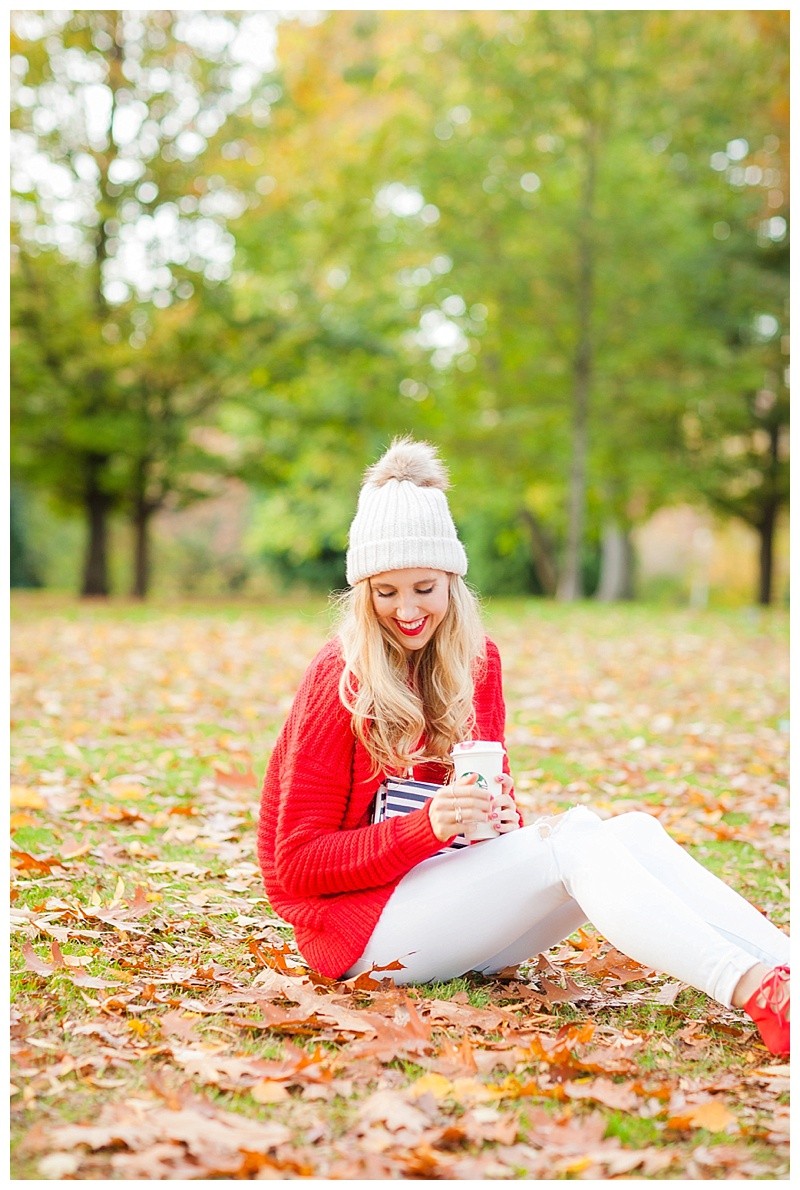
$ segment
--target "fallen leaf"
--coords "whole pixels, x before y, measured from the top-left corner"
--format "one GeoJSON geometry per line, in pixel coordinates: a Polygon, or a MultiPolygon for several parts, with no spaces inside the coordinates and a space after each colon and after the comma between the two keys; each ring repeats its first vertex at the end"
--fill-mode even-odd
{"type": "Polygon", "coordinates": [[[87,975],[82,973],[78,974],[71,973],[69,976],[70,981],[76,986],[94,989],[102,989],[120,986],[120,980],[109,980],[102,977],[96,977],[87,975]]]}
{"type": "Polygon", "coordinates": [[[25,968],[30,971],[43,976],[51,976],[56,968],[53,964],[41,959],[36,953],[30,943],[24,943],[21,949],[23,957],[25,958],[25,968]]]}
{"type": "Polygon", "coordinates": [[[420,1134],[428,1125],[428,1116],[422,1111],[408,1102],[405,1097],[393,1091],[387,1090],[374,1093],[361,1107],[358,1114],[359,1121],[363,1124],[383,1123],[391,1131],[396,1132],[401,1131],[420,1134]]]}
{"type": "Polygon", "coordinates": [[[53,866],[65,866],[57,856],[37,857],[25,851],[13,849],[11,853],[11,861],[14,868],[21,871],[31,871],[43,873],[49,875],[52,871],[53,866]]]}
{"type": "Polygon", "coordinates": [[[157,1019],[163,1036],[175,1036],[184,1041],[195,1041],[199,1040],[196,1029],[197,1016],[187,1016],[182,1012],[175,1009],[164,1013],[157,1019]]]}
{"type": "Polygon", "coordinates": [[[258,1102],[263,1104],[280,1102],[289,1098],[289,1093],[285,1083],[265,1079],[251,1086],[249,1090],[250,1095],[258,1102]]]}
{"type": "Polygon", "coordinates": [[[731,1125],[736,1123],[736,1117],[721,1103],[713,1098],[699,1104],[689,1107],[679,1114],[668,1118],[667,1127],[677,1130],[692,1128],[703,1128],[715,1133],[728,1130],[731,1125]]]}
{"type": "Polygon", "coordinates": [[[38,1169],[42,1178],[49,1180],[60,1180],[70,1177],[78,1171],[81,1163],[81,1158],[77,1153],[63,1152],[53,1152],[40,1159],[38,1163],[38,1169]]]}
{"type": "Polygon", "coordinates": [[[574,1099],[588,1099],[601,1103],[606,1106],[624,1111],[632,1111],[640,1105],[641,1101],[632,1089],[626,1084],[615,1083],[606,1078],[596,1078],[588,1081],[570,1081],[564,1085],[564,1091],[567,1097],[574,1099]]]}
{"type": "Polygon", "coordinates": [[[54,1148],[65,1153],[80,1146],[95,1151],[125,1148],[132,1156],[120,1155],[114,1159],[114,1167],[121,1178],[148,1168],[152,1177],[165,1177],[175,1161],[184,1163],[189,1156],[194,1164],[194,1177],[213,1175],[235,1175],[246,1166],[246,1154],[266,1155],[291,1139],[291,1131],[286,1125],[270,1120],[250,1121],[235,1113],[222,1110],[194,1096],[190,1101],[175,1108],[166,1107],[163,1102],[132,1099],[104,1105],[95,1124],[73,1124],[30,1130],[24,1142],[27,1151],[34,1152],[54,1148]]]}
{"type": "Polygon", "coordinates": [[[267,1081],[276,1082],[273,1076],[274,1063],[257,1057],[246,1055],[231,1055],[200,1048],[176,1047],[172,1047],[173,1058],[189,1075],[205,1083],[232,1090],[258,1085],[267,1081]]]}
{"type": "MultiPolygon", "coordinates": [[[[152,907],[151,900],[143,886],[137,885],[134,891],[133,898],[127,902],[128,910],[128,915],[133,918],[137,918],[142,916],[149,912],[152,907]]],[[[160,899],[159,894],[152,894],[152,901],[160,899]]]]}
{"type": "Polygon", "coordinates": [[[149,795],[149,791],[141,786],[137,785],[121,783],[113,785],[109,791],[111,795],[115,800],[122,801],[141,801],[146,799],[149,795]]]}
{"type": "Polygon", "coordinates": [[[260,787],[260,779],[251,768],[245,771],[232,768],[224,768],[220,766],[214,766],[214,775],[220,783],[230,786],[250,789],[260,787]]]}
{"type": "Polygon", "coordinates": [[[440,1074],[429,1072],[416,1079],[409,1087],[406,1093],[413,1098],[417,1098],[425,1094],[431,1094],[438,1099],[442,1099],[451,1095],[453,1090],[453,1084],[451,1080],[440,1074]]]}
{"type": "Polygon", "coordinates": [[[37,819],[30,814],[24,811],[14,811],[10,814],[9,821],[10,831],[13,836],[24,828],[37,825],[37,819]]]}
{"type": "Polygon", "coordinates": [[[47,805],[45,800],[39,791],[29,787],[11,783],[10,791],[10,804],[13,809],[33,809],[38,810],[45,809],[47,805]]]}

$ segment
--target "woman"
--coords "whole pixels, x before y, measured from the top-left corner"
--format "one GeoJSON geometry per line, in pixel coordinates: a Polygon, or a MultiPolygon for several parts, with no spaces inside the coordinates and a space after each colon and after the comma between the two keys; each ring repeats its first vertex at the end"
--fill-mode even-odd
{"type": "Polygon", "coordinates": [[[465,738],[503,741],[505,718],[499,651],[484,634],[476,601],[463,581],[468,562],[447,506],[447,473],[431,445],[400,438],[367,472],[350,532],[347,565],[348,590],[338,634],[319,652],[305,675],[266,771],[257,849],[272,908],[294,925],[299,949],[312,967],[330,978],[348,978],[371,969],[385,970],[397,984],[448,979],[473,969],[488,974],[545,952],[589,920],[623,953],[749,1013],[771,1053],[789,1051],[789,939],[757,910],[691,858],[650,815],[633,811],[605,821],[582,806],[523,827],[506,761],[494,795],[477,787],[474,777],[452,780],[451,748],[465,738]],[[411,776],[440,786],[424,808],[373,825],[372,813],[377,787],[387,775],[411,776]],[[460,832],[488,817],[498,836],[462,849],[443,850],[460,832]]]}

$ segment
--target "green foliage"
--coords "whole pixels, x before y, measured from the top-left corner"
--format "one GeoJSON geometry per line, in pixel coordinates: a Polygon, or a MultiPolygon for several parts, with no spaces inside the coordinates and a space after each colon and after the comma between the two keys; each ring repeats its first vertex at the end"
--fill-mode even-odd
{"type": "Polygon", "coordinates": [[[250,97],[231,43],[238,26],[226,18],[227,37],[213,45],[180,14],[97,11],[15,14],[12,35],[12,161],[14,245],[12,264],[13,473],[52,494],[66,508],[84,510],[90,528],[84,593],[105,593],[108,588],[106,550],[109,514],[117,508],[131,517],[137,534],[136,583],[141,595],[147,590],[147,531],[150,518],[169,499],[183,504],[215,491],[214,475],[227,468],[230,450],[208,447],[212,412],[223,394],[224,374],[236,352],[235,333],[213,288],[227,275],[231,241],[224,230],[225,216],[240,203],[217,170],[225,170],[226,116],[250,97]]]}
{"type": "Polygon", "coordinates": [[[664,504],[697,500],[755,527],[761,538],[763,589],[776,517],[787,499],[788,397],[784,378],[788,281],[788,66],[786,13],[516,11],[329,13],[298,19],[248,11],[214,14],[214,37],[201,13],[91,11],[16,15],[12,26],[13,318],[13,474],[73,510],[94,503],[132,518],[141,541],[153,516],[218,492],[236,474],[256,493],[247,558],[264,559],[285,578],[333,584],[361,470],[397,432],[433,437],[453,466],[455,512],[486,592],[552,590],[577,541],[586,592],[598,587],[602,530],[612,522],[624,535],[664,504]],[[242,67],[241,46],[275,24],[276,59],[242,67]],[[64,197],[28,164],[33,150],[58,173],[64,197]]]}
{"type": "Polygon", "coordinates": [[[502,516],[493,515],[482,508],[477,508],[461,520],[459,530],[469,558],[469,583],[485,596],[503,595],[542,594],[541,587],[531,562],[529,548],[521,525],[502,516]]]}
{"type": "Polygon", "coordinates": [[[27,493],[17,485],[12,485],[10,494],[9,555],[10,584],[11,588],[36,588],[42,586],[41,561],[37,556],[30,539],[27,493]]]}

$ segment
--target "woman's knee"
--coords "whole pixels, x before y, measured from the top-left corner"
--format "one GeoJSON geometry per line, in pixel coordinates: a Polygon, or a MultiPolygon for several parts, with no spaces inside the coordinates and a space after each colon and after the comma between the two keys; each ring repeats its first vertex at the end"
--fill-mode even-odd
{"type": "Polygon", "coordinates": [[[652,839],[658,837],[664,837],[666,833],[660,821],[654,816],[646,812],[638,811],[627,811],[615,817],[605,820],[603,824],[603,829],[624,841],[638,839],[652,839]]]}
{"type": "Polygon", "coordinates": [[[531,830],[536,831],[542,838],[559,838],[589,829],[594,830],[601,826],[603,821],[597,813],[584,806],[575,806],[559,814],[544,816],[534,820],[530,825],[531,830]]]}

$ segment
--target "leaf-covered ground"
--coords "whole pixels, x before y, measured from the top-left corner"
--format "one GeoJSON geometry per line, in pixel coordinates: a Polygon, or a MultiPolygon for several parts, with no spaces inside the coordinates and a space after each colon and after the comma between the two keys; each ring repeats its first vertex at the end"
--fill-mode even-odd
{"type": "MultiPolygon", "coordinates": [[[[82,605],[29,595],[15,600],[12,633],[12,1176],[19,1179],[366,1178],[438,1179],[787,1178],[789,1066],[769,1056],[747,1018],[629,961],[589,929],[500,979],[476,976],[403,991],[364,976],[353,984],[324,981],[307,970],[264,896],[253,850],[260,778],[299,676],[328,631],[322,607],[162,609],[82,605]]],[[[705,613],[527,603],[490,607],[489,625],[505,661],[509,747],[522,808],[539,813],[586,802],[607,816],[638,807],[658,816],[674,836],[787,929],[787,623],[783,613],[705,613]]]]}

